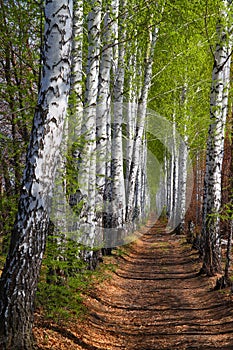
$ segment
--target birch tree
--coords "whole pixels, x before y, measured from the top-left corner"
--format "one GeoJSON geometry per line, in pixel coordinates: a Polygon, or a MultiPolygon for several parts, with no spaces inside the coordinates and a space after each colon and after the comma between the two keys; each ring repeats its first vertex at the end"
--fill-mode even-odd
{"type": "Polygon", "coordinates": [[[177,211],[177,225],[178,223],[177,232],[180,233],[184,233],[185,225],[186,202],[187,177],[188,167],[188,146],[187,148],[188,140],[187,135],[184,135],[183,141],[182,139],[179,146],[179,182],[178,186],[179,196],[179,207],[177,211]]]}
{"type": "Polygon", "coordinates": [[[172,150],[171,148],[172,155],[171,160],[173,164],[172,165],[172,174],[171,174],[173,185],[172,184],[171,203],[171,208],[170,225],[173,230],[177,225],[177,212],[179,203],[178,202],[178,197],[179,171],[179,146],[177,134],[176,114],[174,112],[173,116],[172,129],[172,150]]]}
{"type": "Polygon", "coordinates": [[[131,223],[133,216],[133,204],[135,192],[134,192],[140,158],[140,151],[143,139],[144,130],[146,114],[147,102],[148,94],[151,82],[152,72],[153,59],[156,42],[158,33],[158,29],[157,25],[155,25],[151,34],[149,45],[148,56],[146,59],[146,63],[144,80],[141,95],[139,102],[137,114],[137,125],[134,143],[132,155],[132,159],[131,166],[128,183],[127,194],[127,205],[126,220],[131,223]]]}
{"type": "MultiPolygon", "coordinates": [[[[125,72],[125,43],[124,43],[126,36],[126,19],[122,15],[118,23],[119,27],[119,40],[117,43],[118,50],[116,54],[117,56],[113,58],[117,64],[115,71],[113,93],[113,99],[114,103],[113,110],[112,142],[111,173],[111,224],[112,228],[123,228],[125,217],[124,218],[125,210],[125,189],[123,167],[123,156],[122,133],[123,109],[123,99],[125,72]]],[[[121,0],[120,4],[123,11],[127,3],[125,0],[121,0]]]]}
{"type": "Polygon", "coordinates": [[[212,74],[212,83],[210,95],[210,124],[208,134],[206,157],[206,167],[204,185],[204,196],[203,213],[202,232],[204,243],[204,258],[201,272],[211,276],[221,271],[221,257],[220,234],[220,217],[219,217],[221,202],[221,178],[224,143],[224,131],[225,127],[228,103],[228,95],[230,80],[230,68],[232,44],[231,22],[232,20],[232,5],[230,1],[222,1],[221,17],[217,29],[217,43],[214,55],[214,64],[212,74]]]}
{"type": "MultiPolygon", "coordinates": [[[[98,219],[98,228],[101,232],[103,227],[106,223],[106,216],[109,209],[106,199],[106,195],[107,191],[106,187],[109,180],[107,180],[110,176],[109,165],[111,161],[111,126],[110,105],[111,101],[110,90],[112,59],[112,53],[111,38],[112,34],[111,13],[111,6],[107,6],[106,12],[104,16],[103,41],[99,74],[97,106],[96,125],[96,153],[97,157],[96,164],[96,189],[97,193],[96,198],[96,207],[98,219]]],[[[103,235],[100,231],[99,235],[103,235]]],[[[112,23],[115,23],[114,19],[112,23]]]]}
{"type": "MultiPolygon", "coordinates": [[[[72,53],[71,90],[69,100],[69,116],[67,119],[67,134],[63,139],[65,144],[66,150],[63,154],[63,159],[65,168],[61,175],[67,184],[67,189],[64,193],[64,198],[66,209],[65,221],[67,226],[69,220],[69,230],[77,231],[79,227],[79,219],[76,210],[80,200],[78,190],[78,169],[82,145],[82,133],[83,111],[84,104],[83,101],[83,60],[84,22],[84,7],[83,0],[78,0],[74,2],[73,11],[73,30],[72,53]]],[[[57,206],[55,206],[55,211],[57,210],[57,206]]]]}
{"type": "Polygon", "coordinates": [[[185,82],[181,95],[181,104],[183,108],[184,112],[182,123],[183,125],[183,139],[179,139],[178,158],[178,199],[178,203],[176,217],[176,232],[180,234],[180,233],[184,233],[185,225],[186,201],[187,176],[188,160],[188,141],[187,128],[186,124],[189,117],[189,113],[187,107],[187,94],[188,86],[185,82]]]}
{"type": "Polygon", "coordinates": [[[66,113],[70,82],[72,27],[72,1],[64,0],[57,2],[52,2],[48,0],[45,6],[45,39],[43,73],[37,107],[35,112],[33,126],[27,158],[17,216],[11,240],[10,248],[1,278],[0,289],[0,344],[2,349],[28,350],[33,348],[32,328],[33,318],[34,300],[41,263],[45,247],[46,235],[49,219],[49,199],[53,183],[57,157],[62,135],[64,120],[66,113]]]}
{"type": "Polygon", "coordinates": [[[83,16],[84,16],[83,9],[83,0],[78,0],[74,2],[73,27],[73,33],[72,56],[72,65],[71,88],[71,101],[70,103],[71,123],[76,125],[71,127],[75,129],[75,138],[79,137],[81,133],[82,118],[83,108],[83,100],[82,96],[83,92],[82,84],[83,80],[83,35],[83,27],[84,23],[83,16]]]}
{"type": "Polygon", "coordinates": [[[81,158],[79,169],[79,181],[81,196],[83,203],[80,219],[80,229],[83,236],[83,242],[88,246],[93,246],[95,237],[95,230],[96,226],[95,221],[95,206],[96,184],[96,114],[98,90],[100,43],[100,33],[101,17],[102,1],[100,0],[96,1],[94,0],[90,3],[92,8],[88,15],[88,49],[87,72],[85,99],[85,107],[83,117],[82,130],[82,134],[84,141],[80,158],[81,158]]]}
{"type": "Polygon", "coordinates": [[[138,45],[137,40],[134,47],[134,52],[130,53],[129,64],[130,70],[129,68],[128,90],[129,88],[128,99],[129,99],[127,107],[126,128],[126,135],[127,139],[126,150],[126,169],[125,178],[126,182],[125,185],[127,189],[128,185],[128,181],[129,177],[132,158],[133,146],[136,129],[136,121],[137,103],[138,105],[137,96],[137,81],[136,83],[137,77],[137,61],[138,45]]]}
{"type": "MultiPolygon", "coordinates": [[[[216,18],[216,6],[210,1],[206,10],[202,0],[193,3],[187,1],[183,2],[180,9],[181,1],[172,12],[168,13],[169,6],[165,6],[164,18],[169,18],[165,26],[160,28],[160,35],[158,39],[154,61],[154,65],[151,91],[149,101],[150,107],[171,121],[175,109],[176,115],[176,131],[181,137],[188,148],[191,159],[194,160],[197,152],[202,152],[206,146],[206,136],[208,129],[208,120],[209,84],[211,73],[211,67],[212,63],[209,44],[210,45],[214,42],[216,18]],[[180,96],[185,83],[188,87],[185,105],[181,100],[180,96]],[[196,27],[202,28],[202,34],[196,27]],[[208,31],[208,37],[205,35],[208,31]]],[[[172,161],[172,151],[167,160],[167,177],[168,181],[167,192],[167,213],[171,216],[172,199],[174,192],[174,161],[172,161]]],[[[178,146],[178,168],[181,169],[182,143],[182,139],[178,146]]],[[[181,177],[179,176],[179,184],[178,189],[179,195],[178,206],[180,206],[181,200],[181,182],[181,177]]],[[[190,191],[190,186],[188,181],[186,188],[190,191]]],[[[181,221],[178,217],[176,222],[181,221]]],[[[179,174],[184,173],[179,170],[179,174]]]]}

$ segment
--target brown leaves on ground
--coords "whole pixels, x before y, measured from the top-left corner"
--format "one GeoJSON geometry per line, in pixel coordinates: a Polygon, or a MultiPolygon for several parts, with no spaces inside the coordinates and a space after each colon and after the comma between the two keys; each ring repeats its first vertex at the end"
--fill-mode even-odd
{"type": "Polygon", "coordinates": [[[200,267],[196,253],[189,248],[184,242],[184,237],[174,235],[164,232],[164,227],[157,225],[148,230],[148,226],[144,228],[145,234],[117,257],[118,267],[112,274],[111,278],[98,285],[85,298],[85,304],[89,310],[86,320],[68,324],[64,327],[50,323],[46,323],[40,315],[36,315],[36,325],[34,329],[34,334],[40,349],[68,350],[93,350],[97,349],[108,350],[124,349],[128,350],[177,349],[201,349],[205,350],[218,349],[233,349],[233,303],[229,294],[212,290],[216,280],[196,275],[200,267]]]}

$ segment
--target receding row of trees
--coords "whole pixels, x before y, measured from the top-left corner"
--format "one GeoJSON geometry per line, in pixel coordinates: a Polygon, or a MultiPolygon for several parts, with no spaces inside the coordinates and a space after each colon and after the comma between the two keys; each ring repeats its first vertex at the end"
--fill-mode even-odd
{"type": "Polygon", "coordinates": [[[129,241],[131,232],[148,217],[151,211],[156,211],[158,216],[165,211],[168,218],[168,227],[182,233],[185,228],[185,215],[192,189],[193,179],[191,169],[194,162],[198,173],[201,156],[206,148],[206,164],[204,193],[202,197],[202,236],[203,272],[211,276],[221,269],[220,234],[221,175],[224,143],[224,131],[227,112],[230,73],[232,5],[230,1],[190,2],[176,1],[141,2],[122,0],[84,2],[67,0],[57,2],[45,0],[45,16],[40,5],[26,1],[1,1],[1,22],[4,45],[1,57],[2,100],[1,105],[0,136],[1,157],[0,174],[2,224],[1,231],[5,243],[16,212],[16,204],[19,198],[18,212],[11,237],[9,250],[1,278],[0,305],[0,343],[3,349],[31,349],[33,345],[32,332],[34,301],[49,225],[53,224],[61,254],[66,240],[72,238],[85,246],[84,258],[89,261],[89,266],[95,266],[94,248],[111,248],[129,241]],[[20,192],[22,168],[26,163],[20,192]],[[35,110],[33,122],[31,110],[35,110]]]}

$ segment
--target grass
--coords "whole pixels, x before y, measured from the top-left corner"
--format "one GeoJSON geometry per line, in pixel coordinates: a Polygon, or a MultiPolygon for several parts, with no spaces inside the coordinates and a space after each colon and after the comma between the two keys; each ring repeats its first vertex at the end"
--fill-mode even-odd
{"type": "Polygon", "coordinates": [[[76,268],[72,270],[68,268],[70,264],[61,262],[62,269],[59,270],[59,261],[48,261],[45,257],[41,272],[36,299],[36,307],[39,312],[42,313],[45,320],[52,320],[58,324],[64,324],[68,321],[81,319],[85,316],[87,311],[83,301],[83,296],[93,289],[96,283],[101,283],[105,280],[111,278],[111,272],[115,270],[116,266],[112,261],[112,259],[104,258],[104,263],[100,263],[94,271],[88,269],[86,264],[81,259],[75,263],[73,263],[76,268]],[[51,266],[56,266],[56,270],[51,275],[51,266]]]}

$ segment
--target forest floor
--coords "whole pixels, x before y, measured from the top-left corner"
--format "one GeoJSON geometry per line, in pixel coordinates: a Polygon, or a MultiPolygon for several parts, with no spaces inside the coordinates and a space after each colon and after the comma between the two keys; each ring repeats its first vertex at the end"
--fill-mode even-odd
{"type": "Polygon", "coordinates": [[[111,277],[96,285],[94,289],[85,296],[84,301],[88,311],[85,319],[76,323],[69,323],[66,327],[44,321],[37,315],[34,333],[40,349],[69,350],[93,350],[97,349],[108,350],[123,349],[128,350],[177,349],[201,349],[205,350],[216,349],[233,349],[233,300],[229,291],[214,291],[213,289],[216,279],[197,275],[200,268],[197,254],[186,242],[184,236],[178,236],[165,232],[163,225],[157,224],[151,227],[145,226],[144,230],[145,234],[127,247],[122,249],[112,258],[117,264],[117,268],[111,272],[111,277]]]}

